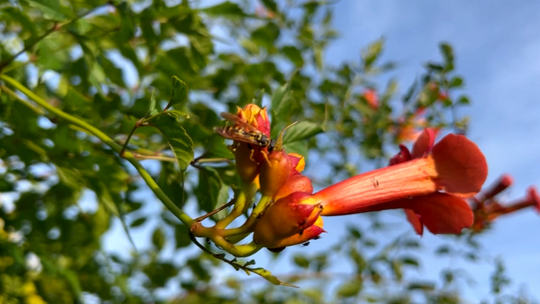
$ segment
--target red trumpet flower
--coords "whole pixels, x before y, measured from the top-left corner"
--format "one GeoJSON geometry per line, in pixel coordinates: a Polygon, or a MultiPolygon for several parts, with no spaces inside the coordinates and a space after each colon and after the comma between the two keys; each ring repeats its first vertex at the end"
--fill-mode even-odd
{"type": "MultiPolygon", "coordinates": [[[[305,242],[312,236],[305,234],[311,223],[317,223],[320,216],[334,216],[392,209],[405,209],[408,217],[418,234],[422,234],[424,225],[434,234],[447,233],[460,233],[463,228],[470,227],[473,222],[473,213],[464,198],[472,196],[479,191],[487,176],[487,164],[484,156],[475,144],[462,135],[448,135],[435,145],[433,131],[427,128],[419,137],[411,151],[401,145],[401,152],[389,161],[391,166],[358,175],[324,189],[312,195],[297,192],[281,198],[267,210],[255,229],[255,241],[269,248],[274,248],[279,245],[305,242]],[[279,218],[279,223],[270,228],[269,223],[279,218]],[[272,233],[274,229],[281,233],[272,233]]],[[[317,228],[318,234],[323,233],[321,220],[317,228]]]]}

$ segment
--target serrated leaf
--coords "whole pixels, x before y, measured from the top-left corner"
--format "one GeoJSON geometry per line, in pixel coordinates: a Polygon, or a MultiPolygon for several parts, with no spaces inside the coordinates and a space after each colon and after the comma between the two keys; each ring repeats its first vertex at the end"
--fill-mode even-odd
{"type": "Polygon", "coordinates": [[[171,96],[168,105],[166,106],[166,110],[175,105],[182,105],[187,102],[187,98],[188,88],[187,84],[181,80],[176,76],[172,76],[172,87],[171,96]]]}
{"type": "Polygon", "coordinates": [[[284,136],[284,143],[289,143],[309,138],[315,135],[324,132],[320,124],[316,124],[311,122],[303,121],[293,126],[287,130],[284,136]]]}
{"type": "Polygon", "coordinates": [[[182,171],[186,170],[190,163],[194,157],[194,146],[193,142],[185,130],[177,119],[177,115],[168,111],[150,118],[146,122],[150,125],[156,127],[168,141],[173,152],[182,171]]]}
{"type": "Polygon", "coordinates": [[[245,17],[248,16],[238,5],[238,4],[227,1],[222,3],[212,6],[205,8],[200,9],[200,11],[209,15],[218,17],[231,18],[245,17]]]}
{"type": "Polygon", "coordinates": [[[250,269],[248,270],[264,278],[268,281],[275,285],[280,285],[292,287],[296,288],[300,288],[299,287],[285,282],[280,281],[279,279],[271,274],[271,272],[263,268],[253,268],[255,269],[250,269]]]}

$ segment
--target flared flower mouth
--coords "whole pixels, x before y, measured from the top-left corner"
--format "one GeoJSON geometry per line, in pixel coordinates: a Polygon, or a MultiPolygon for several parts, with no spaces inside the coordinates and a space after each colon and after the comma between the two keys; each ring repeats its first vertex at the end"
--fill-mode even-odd
{"type": "Polygon", "coordinates": [[[428,128],[418,137],[411,152],[402,145],[400,153],[390,160],[390,166],[356,176],[322,190],[313,195],[313,200],[322,204],[323,208],[322,216],[332,216],[391,209],[405,209],[408,218],[417,233],[422,234],[424,224],[432,233],[460,233],[462,229],[471,226],[473,219],[473,213],[464,198],[469,197],[479,192],[487,176],[487,164],[484,156],[475,144],[462,135],[448,135],[434,146],[434,132],[428,128]]]}

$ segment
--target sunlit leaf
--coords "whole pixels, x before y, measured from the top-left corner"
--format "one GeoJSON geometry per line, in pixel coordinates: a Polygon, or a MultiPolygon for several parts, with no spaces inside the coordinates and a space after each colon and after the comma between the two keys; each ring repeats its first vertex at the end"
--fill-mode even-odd
{"type": "Polygon", "coordinates": [[[191,139],[186,132],[177,118],[179,114],[176,112],[169,114],[166,112],[162,114],[154,116],[147,121],[148,124],[157,128],[165,137],[169,143],[172,150],[181,169],[185,171],[194,157],[194,145],[191,139]]]}

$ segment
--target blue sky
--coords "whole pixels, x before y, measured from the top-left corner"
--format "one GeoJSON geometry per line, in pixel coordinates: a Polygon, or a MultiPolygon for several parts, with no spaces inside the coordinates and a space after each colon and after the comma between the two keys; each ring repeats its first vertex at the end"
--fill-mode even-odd
{"type": "MultiPolygon", "coordinates": [[[[448,42],[455,48],[457,73],[464,77],[466,86],[465,91],[472,101],[472,106],[461,109],[459,114],[471,116],[469,137],[477,143],[487,158],[490,170],[487,186],[505,172],[514,177],[515,184],[503,194],[505,198],[512,199],[522,198],[528,185],[540,185],[540,175],[537,171],[540,166],[540,124],[536,123],[540,110],[540,103],[536,100],[540,94],[540,10],[540,1],[425,1],[414,3],[396,0],[375,1],[343,0],[333,5],[335,10],[334,26],[342,36],[329,47],[326,57],[326,63],[335,64],[344,61],[358,62],[361,49],[371,42],[383,36],[387,42],[382,58],[398,62],[398,68],[393,73],[399,81],[402,93],[422,71],[422,64],[429,60],[440,60],[438,46],[440,42],[448,42]]],[[[497,220],[493,228],[480,240],[486,251],[493,257],[502,256],[507,266],[507,270],[514,283],[512,290],[517,291],[521,286],[540,299],[540,239],[535,235],[540,229],[540,216],[530,209],[497,220]]],[[[489,291],[489,273],[493,268],[485,263],[468,269],[478,283],[472,288],[464,289],[466,300],[477,302],[489,291]]],[[[268,255],[262,252],[255,256],[259,265],[266,266],[277,274],[290,272],[287,257],[306,248],[290,248],[285,251],[279,265],[267,259],[268,255]]],[[[438,269],[449,265],[429,256],[432,251],[425,251],[422,262],[422,270],[418,277],[438,279],[438,269]]],[[[345,223],[358,222],[358,217],[340,218],[325,219],[325,229],[330,233],[324,238],[330,240],[344,234],[345,223]]],[[[105,239],[106,246],[113,250],[122,250],[129,244],[118,224],[116,230],[105,239]]],[[[427,233],[421,241],[426,247],[433,248],[445,239],[427,233]]],[[[387,215],[392,222],[403,222],[400,233],[412,230],[402,218],[398,221],[393,213],[387,215]]],[[[324,250],[328,242],[321,241],[310,244],[310,250],[324,250]]],[[[138,229],[133,232],[135,239],[143,239],[151,231],[138,229]]],[[[225,266],[221,275],[243,276],[225,266]]],[[[343,265],[336,269],[346,272],[349,266],[343,265]]],[[[171,285],[168,290],[179,290],[171,285]]],[[[314,169],[308,164],[307,172],[314,169]]]]}
{"type": "MultiPolygon", "coordinates": [[[[421,64],[427,60],[436,60],[440,58],[438,44],[443,41],[449,42],[454,48],[457,72],[464,77],[466,86],[465,93],[471,97],[472,106],[464,108],[459,113],[471,117],[469,137],[478,144],[488,160],[489,168],[488,184],[504,173],[508,173],[514,177],[515,184],[503,194],[509,199],[524,197],[525,189],[530,185],[540,186],[540,153],[540,126],[538,118],[540,114],[540,30],[540,1],[420,1],[412,3],[405,1],[364,1],[344,0],[336,3],[334,24],[341,36],[329,49],[326,58],[330,62],[358,60],[359,50],[371,41],[384,36],[386,40],[384,57],[398,62],[397,76],[404,90],[421,72],[421,64]]],[[[493,229],[483,237],[482,243],[493,256],[500,256],[505,260],[508,272],[517,286],[524,283],[532,294],[540,299],[540,239],[536,234],[540,229],[540,216],[531,210],[521,212],[499,219],[493,229]]],[[[477,290],[469,290],[466,294],[471,301],[477,299],[489,285],[487,273],[479,269],[477,278],[477,290]]],[[[436,237],[426,235],[423,240],[426,245],[437,242],[436,237]]],[[[426,268],[438,266],[428,259],[426,268]]]]}

